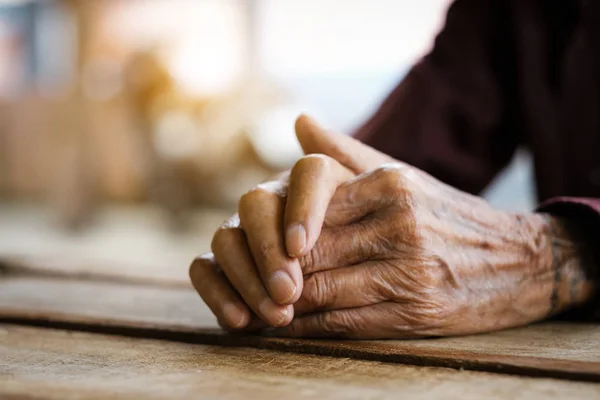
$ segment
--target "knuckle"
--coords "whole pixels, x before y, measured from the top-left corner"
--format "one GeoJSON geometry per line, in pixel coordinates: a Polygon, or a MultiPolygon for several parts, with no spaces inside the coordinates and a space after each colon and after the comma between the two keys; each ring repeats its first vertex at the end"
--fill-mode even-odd
{"type": "Polygon", "coordinates": [[[321,154],[311,154],[303,157],[299,160],[295,164],[292,169],[292,174],[296,176],[300,174],[311,172],[321,173],[330,170],[333,160],[329,157],[325,155],[321,154]]]}
{"type": "Polygon", "coordinates": [[[381,194],[387,198],[396,199],[396,204],[401,205],[408,210],[411,210],[414,204],[414,196],[413,185],[410,184],[413,180],[414,171],[410,167],[404,166],[386,165],[379,168],[375,171],[376,177],[380,183],[381,194]]]}
{"type": "Polygon", "coordinates": [[[298,259],[299,264],[303,274],[307,274],[312,273],[318,263],[319,258],[319,254],[315,246],[308,253],[298,259]]]}
{"type": "Polygon", "coordinates": [[[437,257],[434,257],[428,260],[423,260],[421,267],[422,268],[421,275],[421,279],[424,285],[429,288],[439,289],[447,284],[449,278],[448,273],[449,267],[447,263],[437,257]]]}
{"type": "Polygon", "coordinates": [[[333,317],[333,314],[328,312],[329,313],[321,313],[316,315],[316,320],[317,324],[322,331],[326,333],[339,333],[340,329],[340,325],[338,319],[333,317]]]}
{"type": "Polygon", "coordinates": [[[376,179],[378,179],[381,185],[381,189],[387,194],[395,194],[400,191],[404,189],[405,185],[404,173],[402,169],[398,167],[390,165],[386,165],[379,168],[375,171],[376,179]]]}
{"type": "Polygon", "coordinates": [[[258,204],[263,202],[266,197],[272,195],[263,187],[257,186],[244,193],[241,197],[238,205],[240,213],[241,214],[243,210],[247,210],[253,205],[258,204]]]}
{"type": "Polygon", "coordinates": [[[424,298],[417,308],[407,320],[411,326],[424,332],[433,330],[448,325],[455,313],[455,306],[453,306],[452,302],[446,301],[437,296],[424,298]]]}
{"type": "Polygon", "coordinates": [[[259,207],[263,207],[266,205],[272,205],[274,200],[280,201],[287,196],[287,182],[275,181],[263,183],[251,189],[242,195],[238,203],[238,212],[240,220],[246,220],[253,215],[259,207]]]}
{"type": "Polygon", "coordinates": [[[314,249],[311,249],[310,251],[298,259],[298,263],[300,264],[300,268],[304,274],[309,274],[315,264],[315,257],[316,253],[314,249]]]}
{"type": "Polygon", "coordinates": [[[356,336],[360,336],[361,332],[364,332],[368,330],[368,327],[364,317],[355,314],[353,315],[348,312],[342,312],[339,317],[341,326],[340,329],[345,336],[350,337],[356,336]]]}
{"type": "Polygon", "coordinates": [[[420,275],[421,275],[422,284],[425,288],[429,290],[431,289],[435,289],[439,288],[442,283],[443,285],[443,277],[441,272],[437,269],[426,268],[420,275]]]}
{"type": "Polygon", "coordinates": [[[202,257],[198,257],[193,260],[190,266],[188,272],[190,280],[195,283],[201,281],[206,274],[208,264],[207,260],[202,257]]]}
{"type": "Polygon", "coordinates": [[[260,257],[264,260],[270,260],[275,258],[280,255],[280,248],[279,244],[270,241],[264,240],[260,244],[260,257]]]}
{"type": "Polygon", "coordinates": [[[448,277],[443,267],[438,261],[433,260],[422,265],[422,269],[417,278],[419,284],[412,288],[415,295],[410,303],[410,312],[404,317],[412,326],[421,329],[435,329],[448,324],[459,311],[462,303],[461,299],[451,298],[447,290],[448,277]]]}
{"type": "Polygon", "coordinates": [[[218,268],[211,253],[197,257],[191,264],[189,270],[189,277],[192,284],[202,296],[206,290],[209,283],[213,281],[218,272],[218,268]]]}
{"type": "Polygon", "coordinates": [[[323,332],[327,333],[329,335],[342,336],[340,337],[350,336],[362,330],[361,321],[355,316],[344,310],[342,310],[335,312],[328,312],[317,314],[317,322],[323,332]]]}
{"type": "Polygon", "coordinates": [[[402,287],[401,280],[396,277],[393,269],[391,272],[388,268],[376,266],[369,271],[370,275],[366,281],[372,286],[376,297],[372,299],[373,303],[389,300],[397,301],[404,292],[404,288],[402,287]]]}
{"type": "Polygon", "coordinates": [[[242,230],[240,228],[228,227],[220,227],[215,233],[212,239],[211,244],[211,248],[214,253],[219,253],[224,250],[238,242],[243,234],[242,230]]]}
{"type": "Polygon", "coordinates": [[[303,292],[304,301],[308,304],[311,309],[316,310],[325,308],[335,300],[336,293],[334,281],[329,276],[327,273],[315,273],[305,280],[305,288],[303,292]]]}
{"type": "Polygon", "coordinates": [[[422,335],[434,335],[440,331],[446,325],[448,320],[442,305],[437,302],[424,298],[417,302],[410,304],[402,308],[396,308],[391,311],[391,326],[394,330],[407,336],[422,335]]]}

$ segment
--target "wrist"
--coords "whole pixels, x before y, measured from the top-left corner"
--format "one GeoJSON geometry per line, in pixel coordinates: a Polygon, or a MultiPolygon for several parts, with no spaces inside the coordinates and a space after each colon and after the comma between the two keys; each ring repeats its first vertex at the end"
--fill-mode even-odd
{"type": "Polygon", "coordinates": [[[552,281],[551,290],[548,300],[548,315],[554,315],[567,310],[587,304],[594,296],[598,288],[598,281],[595,276],[595,261],[593,255],[593,250],[589,240],[590,236],[585,225],[576,221],[545,214],[534,214],[540,222],[540,232],[544,237],[540,260],[541,266],[548,274],[552,281]]]}

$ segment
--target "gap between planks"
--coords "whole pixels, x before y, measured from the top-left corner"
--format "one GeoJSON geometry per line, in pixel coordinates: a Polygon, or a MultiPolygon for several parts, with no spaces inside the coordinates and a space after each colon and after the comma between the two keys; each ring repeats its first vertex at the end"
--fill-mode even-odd
{"type": "Polygon", "coordinates": [[[0,322],[136,337],[160,339],[187,343],[260,348],[265,349],[415,365],[444,367],[529,376],[600,382],[600,350],[596,347],[600,339],[600,327],[596,325],[553,323],[540,324],[520,329],[470,337],[403,341],[356,341],[289,339],[229,335],[218,329],[211,314],[192,290],[169,287],[150,287],[137,284],[90,281],[82,279],[42,278],[27,276],[8,276],[0,280],[0,322]]]}

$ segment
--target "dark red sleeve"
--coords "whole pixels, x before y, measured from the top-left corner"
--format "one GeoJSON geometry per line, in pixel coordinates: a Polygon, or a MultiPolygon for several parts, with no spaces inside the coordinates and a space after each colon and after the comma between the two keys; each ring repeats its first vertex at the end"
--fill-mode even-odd
{"type": "Polygon", "coordinates": [[[508,12],[505,1],[489,0],[458,0],[453,3],[448,12],[445,26],[436,39],[432,51],[415,66],[382,104],[377,113],[353,135],[372,147],[426,171],[441,180],[464,191],[479,193],[510,160],[521,138],[513,116],[512,101],[516,79],[513,72],[514,59],[508,12]]]}
{"type": "MultiPolygon", "coordinates": [[[[538,207],[538,211],[550,213],[573,218],[584,219],[588,221],[596,221],[600,225],[600,198],[585,198],[563,197],[558,197],[546,201],[538,207]]],[[[600,245],[600,234],[598,240],[600,245]]]]}
{"type": "MultiPolygon", "coordinates": [[[[589,267],[595,280],[600,281],[600,198],[586,198],[558,197],[549,200],[543,203],[538,207],[537,211],[575,220],[580,222],[586,233],[585,235],[590,242],[590,246],[595,252],[592,263],[595,263],[589,267]]],[[[595,299],[586,307],[569,313],[564,316],[570,319],[600,321],[600,293],[598,293],[595,299]]]]}

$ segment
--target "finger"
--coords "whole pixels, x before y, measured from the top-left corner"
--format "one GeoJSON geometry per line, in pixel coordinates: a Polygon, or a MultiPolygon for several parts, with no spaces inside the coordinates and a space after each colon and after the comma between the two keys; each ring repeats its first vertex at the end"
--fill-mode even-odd
{"type": "Polygon", "coordinates": [[[328,131],[319,126],[313,119],[305,115],[302,115],[296,119],[295,127],[296,135],[305,154],[313,154],[317,153],[324,154],[336,160],[351,170],[356,173],[361,173],[379,166],[383,164],[397,161],[387,155],[367,146],[348,135],[338,134],[328,131]]]}
{"type": "Polygon", "coordinates": [[[259,187],[245,194],[240,201],[239,206],[240,221],[246,234],[247,241],[259,275],[271,298],[278,304],[291,304],[297,300],[301,293],[303,281],[300,266],[297,260],[288,256],[285,247],[283,230],[284,200],[282,196],[263,186],[259,187]]]}
{"type": "Polygon", "coordinates": [[[351,265],[371,259],[377,259],[387,252],[392,238],[411,233],[414,229],[414,219],[409,211],[413,201],[413,195],[405,187],[406,172],[402,168],[386,167],[363,174],[341,185],[332,198],[325,217],[325,225],[315,246],[305,255],[299,258],[303,274],[351,265]],[[405,219],[401,221],[396,220],[390,225],[388,217],[391,213],[396,219],[406,215],[405,219]],[[407,212],[401,212],[404,207],[407,212]]]}
{"type": "Polygon", "coordinates": [[[354,176],[352,172],[331,158],[323,155],[312,155],[301,158],[293,167],[290,174],[289,186],[285,212],[284,227],[286,234],[286,249],[288,254],[293,257],[297,257],[306,254],[313,246],[320,234],[327,208],[338,186],[354,176]]]}
{"type": "Polygon", "coordinates": [[[288,326],[265,331],[269,336],[292,337],[329,337],[357,339],[388,339],[413,338],[431,336],[431,334],[410,324],[409,319],[405,317],[399,309],[402,305],[391,302],[384,302],[379,304],[363,307],[329,311],[309,315],[295,318],[288,326]]]}
{"type": "Polygon", "coordinates": [[[384,243],[381,238],[385,233],[385,226],[378,228],[377,224],[366,221],[345,226],[328,228],[323,230],[315,246],[304,256],[297,258],[303,275],[307,275],[322,271],[346,267],[364,262],[368,260],[374,260],[384,253],[384,243]]]}
{"type": "Polygon", "coordinates": [[[293,306],[280,306],[272,300],[263,286],[246,242],[246,237],[243,231],[239,228],[226,227],[218,230],[213,239],[211,246],[216,259],[229,281],[238,292],[250,308],[263,320],[273,326],[280,326],[289,323],[293,316],[293,306]]]}
{"type": "Polygon", "coordinates": [[[382,212],[390,207],[405,207],[410,206],[411,194],[408,188],[407,180],[411,178],[412,170],[400,165],[387,165],[361,174],[340,185],[331,199],[324,221],[326,226],[339,226],[351,224],[357,221],[363,220],[370,215],[382,212]]]}
{"type": "Polygon", "coordinates": [[[322,128],[312,119],[304,114],[297,118],[295,128],[297,137],[305,154],[323,154],[332,158],[348,168],[357,174],[380,167],[384,165],[391,164],[409,169],[416,175],[429,182],[434,182],[438,185],[449,189],[452,188],[434,178],[430,175],[403,162],[395,159],[371,147],[366,145],[350,136],[331,132],[322,128]]]}
{"type": "Polygon", "coordinates": [[[219,269],[211,252],[195,259],[191,265],[189,271],[189,275],[193,286],[224,328],[241,329],[246,327],[249,323],[251,319],[251,315],[250,311],[219,269]]]}
{"type": "Polygon", "coordinates": [[[389,279],[383,276],[384,272],[376,265],[371,262],[359,265],[318,272],[305,277],[304,287],[301,297],[294,305],[294,313],[296,317],[311,313],[330,310],[361,307],[376,304],[389,300],[393,295],[388,283],[389,279]]]}

